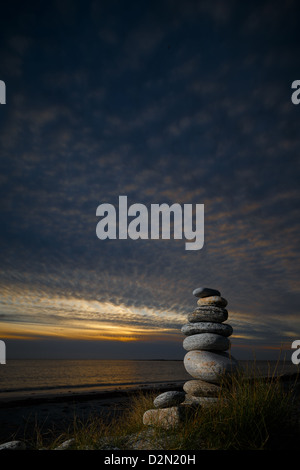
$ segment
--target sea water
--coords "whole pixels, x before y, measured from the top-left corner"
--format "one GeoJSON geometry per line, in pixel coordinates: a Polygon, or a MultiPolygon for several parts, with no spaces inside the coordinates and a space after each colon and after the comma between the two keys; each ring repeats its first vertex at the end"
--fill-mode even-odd
{"type": "MultiPolygon", "coordinates": [[[[43,395],[56,395],[69,393],[78,394],[114,390],[120,390],[168,383],[178,385],[193,378],[186,371],[181,360],[100,360],[10,360],[4,365],[0,365],[0,399],[19,397],[31,397],[43,395]]],[[[254,369],[262,375],[269,376],[273,374],[289,374],[298,372],[298,367],[290,362],[262,361],[256,361],[254,369]]],[[[252,361],[240,361],[241,365],[251,372],[252,368],[252,361]]]]}
{"type": "Polygon", "coordinates": [[[65,393],[84,393],[131,388],[147,385],[169,382],[175,383],[190,379],[190,377],[185,370],[182,361],[110,360],[25,360],[7,360],[7,364],[0,367],[0,398],[18,396],[51,395],[65,393]]]}

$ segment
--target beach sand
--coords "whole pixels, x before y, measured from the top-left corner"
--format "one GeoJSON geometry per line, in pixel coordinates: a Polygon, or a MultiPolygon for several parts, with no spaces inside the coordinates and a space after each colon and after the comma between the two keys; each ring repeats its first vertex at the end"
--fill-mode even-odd
{"type": "Polygon", "coordinates": [[[114,417],[120,417],[130,406],[130,402],[133,396],[139,393],[153,392],[158,394],[168,390],[182,390],[183,380],[182,384],[177,383],[169,383],[150,385],[137,388],[130,388],[122,390],[118,389],[80,394],[73,394],[45,395],[24,398],[20,397],[11,399],[7,398],[0,401],[0,444],[16,439],[24,440],[33,438],[36,434],[37,429],[44,439],[51,438],[72,429],[75,415],[80,421],[85,421],[91,416],[98,416],[105,420],[109,421],[114,417]]]}

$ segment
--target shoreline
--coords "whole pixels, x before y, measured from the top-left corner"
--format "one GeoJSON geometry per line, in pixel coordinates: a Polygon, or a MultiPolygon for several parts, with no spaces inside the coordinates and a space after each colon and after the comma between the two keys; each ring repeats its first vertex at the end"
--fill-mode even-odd
{"type": "MultiPolygon", "coordinates": [[[[129,387],[128,388],[92,391],[83,393],[52,394],[17,398],[13,397],[0,401],[0,444],[16,439],[33,438],[38,429],[45,438],[54,433],[58,435],[64,432],[73,425],[75,416],[82,422],[93,416],[97,416],[105,421],[110,421],[114,417],[120,417],[130,406],[130,401],[137,393],[152,393],[159,394],[165,391],[175,390],[182,391],[183,381],[162,382],[129,387]]],[[[284,374],[277,377],[288,389],[292,384],[297,384],[297,394],[300,393],[299,387],[300,383],[298,373],[294,374],[284,374]]],[[[261,380],[270,380],[269,377],[262,376],[261,380]]]]}
{"type": "MultiPolygon", "coordinates": [[[[0,392],[0,411],[4,408],[16,406],[22,406],[45,403],[55,403],[72,401],[76,401],[80,402],[85,401],[106,399],[132,395],[137,393],[150,392],[159,392],[172,389],[175,390],[181,390],[186,380],[179,380],[175,381],[143,383],[113,386],[99,386],[97,390],[82,391],[79,387],[77,391],[72,391],[65,387],[66,391],[59,391],[55,389],[51,392],[32,391],[32,392],[27,391],[25,394],[20,392],[16,393],[14,391],[10,392],[0,392]]],[[[293,381],[298,382],[300,378],[300,373],[294,373],[278,374],[273,377],[261,375],[259,379],[266,381],[278,380],[282,382],[289,382],[293,381]]],[[[253,378],[249,375],[248,379],[249,381],[258,379],[257,377],[253,378]]]]}
{"type": "Polygon", "coordinates": [[[158,394],[170,390],[182,390],[183,381],[179,383],[171,382],[148,385],[143,387],[133,387],[121,390],[117,389],[97,392],[53,395],[9,399],[0,402],[0,444],[17,439],[24,439],[25,436],[32,438],[38,428],[45,437],[53,432],[58,435],[66,431],[69,427],[73,425],[75,416],[81,421],[85,421],[91,416],[97,416],[105,421],[109,421],[114,417],[120,417],[130,406],[130,400],[138,393],[142,393],[153,392],[158,394]]]}
{"type": "MultiPolygon", "coordinates": [[[[79,386],[67,385],[56,387],[35,388],[8,390],[0,391],[0,410],[8,406],[16,406],[37,403],[44,403],[76,400],[81,401],[100,399],[110,397],[117,397],[147,391],[158,391],[163,390],[169,387],[174,387],[174,389],[182,387],[185,382],[193,377],[189,377],[175,380],[167,380],[159,381],[123,383],[91,384],[83,385],[79,386]]],[[[300,377],[300,370],[296,365],[296,371],[295,368],[288,371],[280,370],[267,371],[257,369],[254,373],[250,370],[245,369],[247,380],[258,379],[268,381],[275,379],[285,382],[294,380],[298,381],[300,377]]]]}
{"type": "Polygon", "coordinates": [[[12,406],[22,406],[34,404],[47,403],[56,403],[68,401],[76,401],[80,402],[85,401],[106,399],[111,397],[113,398],[131,395],[141,392],[154,391],[159,391],[172,388],[177,389],[181,389],[186,380],[179,380],[177,381],[157,382],[122,385],[118,386],[106,386],[100,387],[96,390],[83,391],[79,387],[77,391],[72,391],[65,387],[66,391],[59,391],[55,389],[51,392],[27,392],[25,395],[21,393],[8,392],[0,393],[0,410],[12,406]]]}

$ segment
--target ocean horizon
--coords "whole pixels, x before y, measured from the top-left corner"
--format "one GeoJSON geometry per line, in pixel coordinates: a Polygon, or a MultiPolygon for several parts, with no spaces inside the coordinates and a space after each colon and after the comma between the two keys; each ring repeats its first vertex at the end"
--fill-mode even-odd
{"type": "MultiPolygon", "coordinates": [[[[0,400],[19,398],[32,398],[41,396],[52,395],[92,393],[148,387],[155,385],[168,383],[180,386],[180,384],[192,379],[185,369],[182,360],[150,359],[124,360],[90,359],[13,359],[0,366],[0,400]]],[[[252,372],[255,365],[255,372],[265,376],[288,374],[296,374],[300,369],[290,361],[258,360],[252,361],[240,359],[239,364],[248,371],[252,372]]]]}

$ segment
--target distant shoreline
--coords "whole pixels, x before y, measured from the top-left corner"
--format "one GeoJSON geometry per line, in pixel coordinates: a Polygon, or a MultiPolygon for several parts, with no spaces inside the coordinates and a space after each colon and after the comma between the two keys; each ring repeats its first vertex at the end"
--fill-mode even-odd
{"type": "Polygon", "coordinates": [[[48,362],[50,363],[53,362],[61,363],[66,362],[76,362],[80,363],[89,362],[104,362],[102,363],[109,362],[117,363],[128,362],[142,362],[146,363],[151,362],[157,362],[155,363],[162,362],[164,363],[169,362],[174,362],[178,363],[183,362],[183,358],[179,359],[165,359],[161,358],[157,359],[127,359],[121,358],[119,359],[101,358],[45,358],[6,358],[6,363],[0,365],[0,373],[2,368],[3,369],[12,365],[17,362],[23,363],[30,362],[41,362],[39,363],[48,362]]]}
{"type": "MultiPolygon", "coordinates": [[[[119,398],[127,398],[139,393],[155,392],[160,393],[167,390],[182,390],[182,387],[186,380],[179,380],[175,381],[143,383],[137,384],[133,384],[125,386],[121,384],[108,387],[103,385],[102,389],[85,391],[80,390],[72,392],[68,390],[60,393],[55,388],[52,393],[45,393],[33,392],[29,396],[29,392],[25,395],[20,394],[18,395],[13,392],[7,392],[2,396],[0,391],[0,410],[9,407],[38,405],[44,403],[79,402],[77,403],[99,400],[103,400],[119,398]]],[[[288,373],[275,375],[276,379],[282,382],[296,382],[300,381],[300,375],[297,371],[296,373],[288,373]]],[[[272,380],[272,376],[265,375],[261,375],[259,379],[268,381],[272,380]]],[[[249,375],[249,381],[253,380],[249,375]]]]}
{"type": "Polygon", "coordinates": [[[183,361],[183,358],[179,359],[165,359],[161,358],[157,359],[127,359],[121,358],[117,359],[109,358],[6,358],[6,364],[4,365],[8,365],[10,361],[115,361],[119,362],[121,361],[144,362],[178,362],[183,361]]]}
{"type": "MultiPolygon", "coordinates": [[[[110,380],[110,377],[106,377],[107,381],[100,383],[95,380],[81,383],[75,382],[67,383],[44,382],[36,383],[32,382],[31,386],[21,381],[14,386],[13,382],[5,387],[5,376],[0,393],[0,409],[10,403],[17,402],[15,403],[53,402],[98,399],[103,397],[127,395],[133,393],[155,389],[175,388],[182,387],[185,381],[193,378],[188,375],[183,377],[180,371],[180,376],[168,377],[156,377],[156,380],[145,376],[135,377],[135,380],[128,375],[123,382],[119,381],[110,380]]],[[[276,377],[280,376],[282,380],[287,380],[297,379],[300,371],[300,367],[286,361],[271,361],[261,360],[255,361],[242,360],[238,361],[243,369],[251,376],[270,377],[274,374],[276,377]]],[[[148,362],[161,362],[165,363],[174,362],[179,363],[183,360],[149,359],[139,359],[131,362],[148,362]]],[[[1,372],[4,372],[7,365],[1,367],[1,372]]],[[[108,361],[121,362],[116,360],[106,360],[108,361]]],[[[24,358],[22,361],[31,361],[24,358]]],[[[39,362],[45,360],[40,358],[39,362]]],[[[124,360],[127,363],[132,361],[124,360]]],[[[68,362],[70,360],[60,360],[68,362]]]]}
{"type": "Polygon", "coordinates": [[[80,391],[71,393],[67,392],[38,394],[37,392],[35,396],[17,396],[12,393],[10,397],[8,392],[4,398],[0,395],[0,408],[6,408],[10,406],[22,406],[46,403],[77,402],[123,397],[128,397],[135,394],[155,391],[174,390],[181,390],[185,380],[180,381],[151,383],[135,385],[124,387],[113,386],[109,389],[103,386],[103,390],[100,390],[84,392],[80,391]]]}

